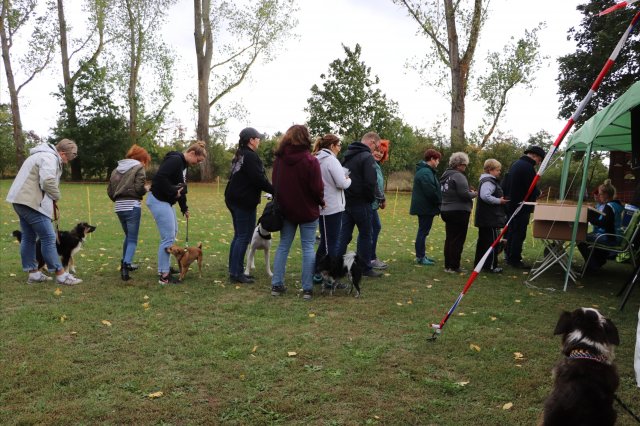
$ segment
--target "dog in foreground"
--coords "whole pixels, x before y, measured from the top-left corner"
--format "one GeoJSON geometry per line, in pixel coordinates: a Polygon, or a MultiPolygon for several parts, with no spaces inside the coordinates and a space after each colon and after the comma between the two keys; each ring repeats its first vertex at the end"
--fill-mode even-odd
{"type": "MultiPolygon", "coordinates": [[[[83,244],[86,240],[86,236],[96,230],[96,226],[91,225],[86,222],[79,222],[74,228],[69,231],[60,231],[58,234],[58,240],[56,243],[57,252],[61,258],[62,264],[66,272],[76,273],[74,258],[73,256],[82,249],[83,244]]],[[[38,269],[43,269],[45,262],[41,250],[41,243],[39,239],[36,242],[36,259],[38,263],[38,269]]],[[[13,231],[13,235],[20,243],[22,238],[22,233],[17,230],[13,231]]]]}
{"type": "Polygon", "coordinates": [[[191,264],[195,261],[198,263],[199,275],[202,276],[201,272],[202,270],[202,243],[200,242],[197,247],[180,247],[174,244],[164,250],[169,253],[174,255],[179,267],[179,278],[181,282],[183,280],[191,264]]]}
{"type": "Polygon", "coordinates": [[[619,384],[619,378],[616,368],[612,363],[614,358],[614,346],[620,344],[618,330],[612,321],[604,317],[598,310],[590,308],[580,308],[570,312],[562,312],[553,334],[562,336],[562,353],[564,357],[555,367],[553,371],[555,381],[553,390],[545,402],[542,425],[546,426],[559,425],[582,425],[605,426],[615,424],[617,415],[613,407],[614,394],[619,384]]]}
{"type": "Polygon", "coordinates": [[[355,298],[360,296],[360,284],[365,266],[364,262],[356,252],[349,252],[342,256],[334,257],[327,255],[320,259],[316,267],[326,279],[331,287],[332,294],[337,285],[337,280],[347,276],[352,285],[349,289],[349,295],[355,287],[355,298]]]}
{"type": "Polygon", "coordinates": [[[273,277],[270,267],[270,249],[272,241],[271,238],[271,233],[263,229],[259,222],[254,231],[250,245],[244,274],[248,276],[251,275],[251,269],[255,269],[255,263],[254,259],[256,250],[264,250],[265,263],[266,267],[266,271],[269,277],[273,277]]]}

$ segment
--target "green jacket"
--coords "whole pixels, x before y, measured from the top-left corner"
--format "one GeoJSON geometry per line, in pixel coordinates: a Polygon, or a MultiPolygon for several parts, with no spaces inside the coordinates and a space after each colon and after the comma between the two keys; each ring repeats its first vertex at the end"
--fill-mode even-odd
{"type": "Polygon", "coordinates": [[[410,215],[430,215],[434,216],[440,214],[440,207],[442,199],[439,180],[434,169],[423,160],[416,165],[416,172],[414,178],[410,211],[410,215]]]}

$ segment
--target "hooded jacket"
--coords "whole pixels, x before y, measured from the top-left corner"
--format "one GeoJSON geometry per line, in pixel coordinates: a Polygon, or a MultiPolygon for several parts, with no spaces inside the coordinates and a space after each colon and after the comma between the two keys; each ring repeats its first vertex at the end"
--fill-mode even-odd
{"type": "Polygon", "coordinates": [[[319,219],[319,207],[323,202],[323,182],[318,160],[311,155],[307,147],[302,145],[286,145],[282,153],[277,155],[272,174],[272,180],[277,196],[277,201],[286,220],[295,224],[306,223],[319,219]]]}
{"type": "Polygon", "coordinates": [[[442,199],[440,185],[435,170],[423,160],[416,165],[416,171],[413,184],[410,211],[410,215],[430,215],[434,216],[440,213],[440,206],[442,199]]]}
{"type": "Polygon", "coordinates": [[[349,188],[352,181],[348,179],[344,169],[334,154],[328,149],[322,149],[316,154],[320,167],[323,182],[324,194],[325,208],[320,211],[321,215],[330,215],[344,211],[345,205],[345,198],[344,189],[349,188]]]}
{"type": "Polygon", "coordinates": [[[377,178],[375,166],[375,160],[368,146],[360,142],[354,142],[348,146],[347,150],[344,156],[343,166],[349,170],[352,183],[345,192],[347,206],[362,204],[372,204],[375,200],[375,194],[377,182],[377,178]]]}
{"type": "Polygon", "coordinates": [[[447,169],[443,174],[440,180],[442,196],[442,200],[441,211],[460,211],[471,212],[473,205],[473,199],[477,194],[474,192],[470,192],[467,178],[462,172],[456,169],[447,169]]]}
{"type": "MultiPolygon", "coordinates": [[[[523,200],[530,186],[536,175],[535,166],[536,162],[526,154],[512,164],[505,179],[503,186],[505,196],[509,198],[507,205],[507,209],[510,214],[514,211],[523,200]]],[[[540,193],[540,190],[536,187],[527,201],[535,202],[540,193]]],[[[530,213],[534,210],[534,205],[524,205],[521,212],[530,213]]]]}
{"type": "Polygon", "coordinates": [[[260,202],[260,196],[262,191],[273,194],[274,188],[265,175],[265,170],[262,162],[258,155],[250,148],[246,147],[241,149],[241,151],[237,161],[232,163],[231,175],[225,189],[225,203],[249,210],[254,210],[260,202]]]}
{"type": "Polygon", "coordinates": [[[159,200],[174,205],[177,201],[183,214],[188,211],[187,200],[186,173],[187,163],[183,154],[179,152],[173,151],[166,154],[164,158],[152,180],[152,184],[151,191],[155,198],[159,200]],[[178,184],[184,186],[180,198],[176,198],[179,188],[178,184]]]}
{"type": "Polygon", "coordinates": [[[141,200],[146,193],[145,182],[146,184],[146,175],[144,167],[140,161],[133,159],[124,159],[119,161],[116,169],[112,171],[107,191],[109,196],[112,201],[123,200],[141,200]]]}
{"type": "Polygon", "coordinates": [[[30,154],[21,167],[8,192],[6,200],[11,203],[25,205],[52,219],[54,215],[53,202],[59,200],[61,196],[59,188],[59,183],[62,172],[62,159],[56,149],[52,144],[43,143],[38,145],[30,150],[30,154]]]}

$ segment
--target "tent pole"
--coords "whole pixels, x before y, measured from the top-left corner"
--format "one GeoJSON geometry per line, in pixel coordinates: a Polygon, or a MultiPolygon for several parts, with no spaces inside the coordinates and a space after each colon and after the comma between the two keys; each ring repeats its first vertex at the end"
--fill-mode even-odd
{"type": "Polygon", "coordinates": [[[563,161],[563,165],[561,173],[561,178],[559,198],[560,201],[564,201],[567,196],[566,192],[566,188],[569,171],[571,159],[573,152],[566,150],[564,156],[563,161]]]}
{"type": "Polygon", "coordinates": [[[583,169],[582,178],[576,209],[576,214],[573,225],[571,241],[568,252],[568,267],[565,275],[564,290],[566,292],[570,275],[574,250],[576,245],[576,241],[580,217],[587,180],[587,178],[591,155],[592,145],[591,143],[587,145],[584,155],[587,156],[583,162],[583,169]]]}

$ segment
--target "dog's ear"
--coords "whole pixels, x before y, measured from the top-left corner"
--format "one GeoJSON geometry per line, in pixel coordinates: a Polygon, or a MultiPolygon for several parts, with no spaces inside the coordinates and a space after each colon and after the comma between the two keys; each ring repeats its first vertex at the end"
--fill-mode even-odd
{"type": "Polygon", "coordinates": [[[608,342],[614,345],[619,345],[620,343],[619,336],[617,328],[611,320],[607,319],[604,325],[604,329],[605,335],[607,338],[608,342]]]}
{"type": "Polygon", "coordinates": [[[572,318],[572,314],[564,310],[557,323],[554,331],[554,335],[558,335],[565,334],[569,333],[572,329],[572,325],[573,323],[572,318]]]}

